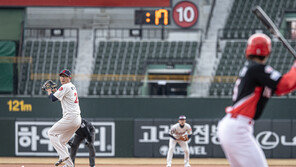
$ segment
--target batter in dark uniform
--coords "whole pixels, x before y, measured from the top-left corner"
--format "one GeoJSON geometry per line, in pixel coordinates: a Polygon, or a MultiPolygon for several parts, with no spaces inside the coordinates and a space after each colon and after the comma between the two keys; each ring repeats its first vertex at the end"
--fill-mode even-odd
{"type": "Polygon", "coordinates": [[[259,119],[270,97],[275,94],[279,96],[287,94],[296,89],[296,61],[287,73],[283,75],[279,72],[275,70],[270,66],[266,64],[271,51],[271,39],[265,34],[258,33],[251,36],[248,41],[246,50],[246,54],[247,61],[244,67],[240,70],[238,78],[235,83],[232,97],[233,105],[226,108],[226,116],[218,123],[218,135],[222,147],[231,167],[268,167],[268,165],[264,153],[253,135],[254,124],[254,120],[259,119]]]}

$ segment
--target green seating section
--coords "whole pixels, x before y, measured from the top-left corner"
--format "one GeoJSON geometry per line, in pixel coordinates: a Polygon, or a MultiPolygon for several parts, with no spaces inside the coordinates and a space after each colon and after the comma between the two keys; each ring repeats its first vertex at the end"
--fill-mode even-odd
{"type": "Polygon", "coordinates": [[[296,1],[292,0],[239,0],[235,0],[224,28],[222,36],[223,38],[232,39],[238,39],[247,38],[257,30],[255,29],[263,30],[264,33],[269,34],[268,30],[264,26],[256,17],[252,12],[252,8],[259,4],[262,8],[270,17],[277,25],[282,15],[283,9],[296,9],[296,1]]]}
{"type": "MultiPolygon", "coordinates": [[[[268,35],[271,34],[252,12],[252,8],[258,5],[262,7],[262,8],[279,27],[284,9],[296,9],[296,0],[247,0],[249,1],[241,0],[235,0],[223,30],[220,35],[221,39],[225,41],[226,45],[222,53],[221,59],[217,67],[215,76],[214,80],[210,86],[209,95],[216,96],[228,96],[232,95],[232,91],[234,82],[239,71],[242,67],[246,59],[244,55],[247,39],[253,34],[259,31],[268,35]]],[[[272,54],[268,62],[273,68],[283,73],[287,72],[290,68],[293,61],[292,57],[280,42],[273,42],[272,54]]],[[[292,41],[291,43],[294,48],[296,43],[292,41]]],[[[291,93],[291,95],[295,95],[295,93],[291,93]]]]}
{"type": "Polygon", "coordinates": [[[65,41],[45,40],[41,40],[37,39],[35,40],[25,40],[23,46],[22,57],[26,57],[26,58],[30,57],[33,61],[30,63],[21,63],[19,70],[20,70],[19,81],[19,89],[18,87],[19,94],[30,95],[38,95],[42,94],[41,85],[51,76],[53,76],[55,82],[58,83],[58,77],[55,75],[61,71],[59,70],[66,68],[73,71],[74,67],[77,49],[76,50],[77,41],[65,41]]]}
{"type": "MultiPolygon", "coordinates": [[[[235,79],[239,72],[239,71],[243,66],[246,60],[244,52],[247,44],[247,42],[228,41],[222,53],[222,56],[216,70],[215,78],[210,87],[209,95],[214,96],[228,96],[232,95],[232,91],[235,79]]],[[[272,52],[270,57],[267,63],[269,65],[283,74],[287,72],[290,68],[294,60],[292,55],[286,49],[281,42],[272,42],[272,52]]],[[[296,42],[291,42],[292,47],[296,48],[296,42]]],[[[296,95],[293,91],[292,95],[296,95]]]]}
{"type": "Polygon", "coordinates": [[[142,85],[141,81],[141,77],[144,77],[147,64],[166,64],[173,62],[179,64],[193,64],[195,59],[198,55],[199,43],[191,41],[174,41],[170,42],[150,41],[101,41],[96,44],[95,57],[95,63],[93,71],[94,76],[104,76],[109,75],[109,78],[97,79],[95,77],[91,80],[89,88],[89,95],[137,95],[141,94],[140,86],[142,85]]]}

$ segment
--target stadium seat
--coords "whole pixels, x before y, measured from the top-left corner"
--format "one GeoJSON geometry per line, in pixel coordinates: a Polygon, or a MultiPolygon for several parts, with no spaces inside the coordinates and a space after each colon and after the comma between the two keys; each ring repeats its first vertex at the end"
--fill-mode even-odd
{"type": "MultiPolygon", "coordinates": [[[[76,57],[76,41],[60,41],[49,39],[27,39],[24,41],[24,45],[22,57],[31,57],[33,62],[28,64],[26,63],[22,63],[20,69],[22,74],[19,83],[19,89],[18,87],[19,94],[30,95],[39,95],[43,94],[40,88],[41,83],[42,83],[49,78],[45,77],[51,74],[52,75],[56,75],[61,69],[66,68],[72,70],[74,66],[74,60],[76,57]]],[[[56,82],[59,80],[55,80],[56,82]]]]}
{"type": "Polygon", "coordinates": [[[266,0],[261,1],[255,0],[247,0],[249,1],[241,0],[235,0],[226,22],[224,28],[222,35],[222,38],[227,39],[243,39],[241,38],[247,39],[251,34],[255,32],[256,29],[259,29],[264,30],[265,33],[270,34],[259,21],[256,17],[256,16],[252,14],[251,10],[254,6],[258,5],[262,7],[265,11],[271,18],[276,24],[279,24],[278,20],[282,13],[282,9],[286,8],[287,9],[294,9],[295,7],[295,1],[291,0],[270,0],[266,1],[266,0]]]}
{"type": "MultiPolygon", "coordinates": [[[[246,60],[244,54],[244,50],[246,46],[246,39],[245,42],[230,40],[232,41],[227,41],[224,50],[221,54],[221,58],[219,63],[217,64],[216,71],[214,78],[214,80],[211,84],[209,92],[209,96],[231,96],[234,82],[239,71],[243,66],[246,60]],[[228,78],[224,79],[221,78],[228,78]]],[[[273,42],[272,44],[273,48],[269,59],[267,63],[269,65],[283,74],[287,72],[290,68],[293,62],[293,56],[285,54],[287,52],[283,45],[279,42],[273,42]]],[[[291,46],[295,46],[296,42],[291,42],[291,46]]],[[[296,95],[292,93],[291,96],[296,95]]]]}
{"type": "Polygon", "coordinates": [[[141,92],[139,88],[142,84],[140,80],[133,80],[132,78],[140,75],[144,75],[146,70],[146,63],[150,61],[151,62],[160,63],[172,61],[172,60],[177,61],[184,62],[193,64],[195,57],[198,56],[198,51],[200,46],[198,42],[188,41],[174,41],[170,42],[166,41],[118,41],[101,41],[96,44],[96,49],[93,74],[96,75],[107,75],[114,74],[115,77],[111,79],[109,78],[106,84],[101,84],[101,79],[95,79],[90,82],[95,84],[95,88],[89,88],[89,95],[124,95],[128,96],[139,95],[141,92]]]}

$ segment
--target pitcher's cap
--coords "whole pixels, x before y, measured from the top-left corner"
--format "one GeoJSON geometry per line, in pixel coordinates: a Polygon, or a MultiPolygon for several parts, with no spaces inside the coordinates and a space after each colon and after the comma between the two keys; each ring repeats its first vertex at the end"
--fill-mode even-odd
{"type": "Polygon", "coordinates": [[[180,117],[179,115],[179,120],[186,120],[186,116],[185,115],[181,115],[180,117]]]}
{"type": "Polygon", "coordinates": [[[69,77],[71,77],[71,74],[70,70],[66,69],[62,70],[59,74],[59,76],[63,74],[69,77]]]}

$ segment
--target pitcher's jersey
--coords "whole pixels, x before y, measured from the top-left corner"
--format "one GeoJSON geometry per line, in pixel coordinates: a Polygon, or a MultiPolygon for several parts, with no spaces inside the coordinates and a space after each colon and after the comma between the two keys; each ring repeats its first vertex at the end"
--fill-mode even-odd
{"type": "Polygon", "coordinates": [[[76,87],[70,82],[66,84],[63,84],[54,94],[54,95],[61,103],[63,112],[63,116],[67,115],[68,114],[79,114],[79,116],[81,112],[80,109],[79,102],[77,93],[76,88],[76,87]]]}
{"type": "Polygon", "coordinates": [[[255,120],[260,117],[265,106],[270,97],[271,97],[276,89],[279,82],[282,76],[280,73],[268,65],[259,64],[253,61],[247,61],[244,66],[239,73],[239,76],[234,86],[232,101],[233,99],[233,105],[226,108],[226,113],[230,113],[234,116],[238,115],[238,114],[246,116],[255,120]]]}
{"type": "Polygon", "coordinates": [[[183,128],[181,127],[179,123],[177,123],[171,127],[170,131],[170,135],[174,136],[177,139],[186,134],[188,135],[192,135],[192,130],[190,125],[186,123],[184,124],[183,128]]]}

